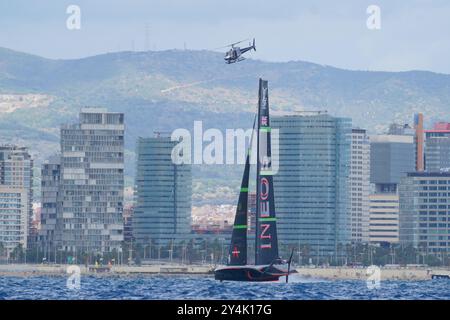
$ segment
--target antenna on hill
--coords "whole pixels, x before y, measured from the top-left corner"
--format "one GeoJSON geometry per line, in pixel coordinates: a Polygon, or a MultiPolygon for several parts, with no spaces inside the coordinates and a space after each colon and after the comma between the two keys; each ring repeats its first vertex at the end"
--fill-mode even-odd
{"type": "Polygon", "coordinates": [[[150,28],[149,24],[146,24],[145,27],[145,51],[149,51],[150,49],[150,28]]]}

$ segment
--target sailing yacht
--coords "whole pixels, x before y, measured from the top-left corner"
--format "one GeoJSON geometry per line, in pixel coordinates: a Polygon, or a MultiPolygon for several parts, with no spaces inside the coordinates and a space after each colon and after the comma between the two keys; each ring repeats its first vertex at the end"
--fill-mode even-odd
{"type": "Polygon", "coordinates": [[[215,268],[215,280],[242,281],[252,281],[256,282],[269,281],[278,281],[280,277],[286,277],[286,283],[290,272],[290,266],[292,258],[292,254],[288,261],[283,260],[279,257],[274,197],[273,176],[271,158],[271,132],[269,114],[268,81],[260,79],[259,84],[259,92],[258,111],[256,119],[257,147],[256,190],[255,266],[247,264],[248,195],[250,172],[250,161],[251,151],[247,154],[245,166],[233,229],[228,262],[226,266],[215,268]]]}

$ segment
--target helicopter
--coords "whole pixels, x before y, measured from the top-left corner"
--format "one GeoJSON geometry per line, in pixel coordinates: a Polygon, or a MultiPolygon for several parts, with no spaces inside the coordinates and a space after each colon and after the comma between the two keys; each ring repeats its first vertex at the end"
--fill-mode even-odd
{"type": "Polygon", "coordinates": [[[227,64],[230,64],[238,62],[245,60],[245,59],[242,55],[247,52],[253,49],[256,52],[255,39],[253,39],[253,43],[249,43],[249,47],[241,48],[237,46],[236,45],[248,40],[243,40],[229,45],[225,47],[231,47],[231,48],[226,54],[224,59],[227,64]]]}

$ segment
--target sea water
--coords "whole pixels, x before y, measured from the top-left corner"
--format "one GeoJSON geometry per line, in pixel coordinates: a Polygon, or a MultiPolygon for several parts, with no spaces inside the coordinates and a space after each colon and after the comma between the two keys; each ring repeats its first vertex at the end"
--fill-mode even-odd
{"type": "Polygon", "coordinates": [[[210,276],[82,276],[79,289],[74,289],[67,286],[67,277],[61,276],[40,276],[20,277],[4,276],[0,277],[0,299],[129,299],[201,299],[276,300],[288,299],[293,300],[354,299],[358,300],[365,299],[450,299],[450,280],[398,281],[381,281],[379,288],[375,289],[369,289],[365,281],[355,280],[325,280],[306,278],[296,275],[291,276],[290,283],[285,283],[284,279],[278,282],[264,283],[232,282],[218,282],[210,276]]]}

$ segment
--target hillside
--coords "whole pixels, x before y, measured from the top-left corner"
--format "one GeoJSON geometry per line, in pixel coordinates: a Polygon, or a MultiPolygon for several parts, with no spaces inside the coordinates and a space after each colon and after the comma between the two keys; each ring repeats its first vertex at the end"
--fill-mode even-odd
{"type": "MultiPolygon", "coordinates": [[[[132,184],[134,161],[134,144],[138,136],[152,136],[154,130],[170,131],[176,128],[191,128],[195,120],[204,120],[204,127],[230,128],[249,127],[256,107],[258,77],[269,79],[271,104],[273,111],[312,110],[327,110],[334,115],[353,117],[355,126],[365,127],[372,132],[383,131],[390,122],[410,122],[413,114],[418,111],[425,112],[428,123],[441,119],[449,119],[450,93],[450,75],[419,71],[395,73],[387,72],[352,71],[300,61],[283,63],[275,63],[251,60],[233,65],[224,65],[221,53],[203,51],[123,52],[106,54],[75,60],[53,60],[0,48],[0,127],[1,143],[14,142],[30,146],[37,157],[37,163],[58,149],[58,133],[60,123],[74,122],[81,106],[105,106],[111,110],[125,112],[127,128],[127,185],[132,184]]],[[[202,168],[196,171],[194,185],[199,194],[203,190],[214,191],[216,185],[237,186],[239,168],[226,168],[234,173],[232,179],[212,168],[202,168]]]]}

